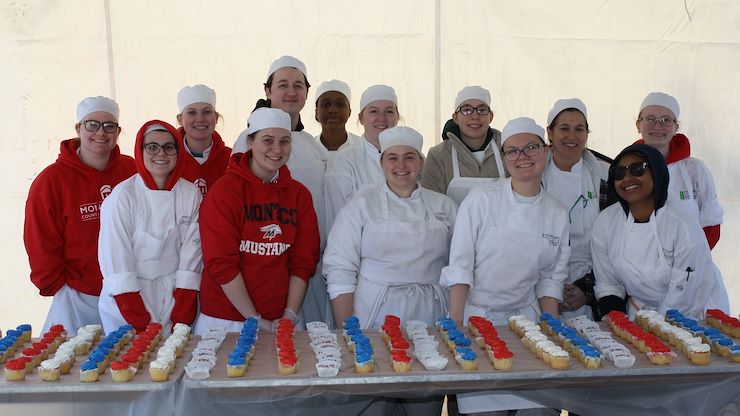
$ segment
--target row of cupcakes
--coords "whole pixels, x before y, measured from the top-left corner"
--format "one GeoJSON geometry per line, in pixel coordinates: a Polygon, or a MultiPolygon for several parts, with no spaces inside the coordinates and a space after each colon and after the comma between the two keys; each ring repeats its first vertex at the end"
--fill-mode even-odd
{"type": "Polygon", "coordinates": [[[250,317],[245,320],[233,350],[229,353],[227,365],[227,377],[231,378],[244,376],[253,357],[258,337],[259,329],[258,320],[254,317],[250,317]]]}
{"type": "Polygon", "coordinates": [[[720,309],[708,309],[706,312],[706,320],[708,325],[719,329],[726,335],[736,338],[740,338],[740,319],[728,315],[720,309]]]}
{"type": "Polygon", "coordinates": [[[413,360],[409,352],[411,344],[404,336],[402,331],[400,317],[393,315],[386,315],[379,331],[382,337],[389,349],[391,357],[393,370],[397,373],[410,372],[413,360]]]}
{"type": "Polygon", "coordinates": [[[444,369],[448,363],[448,359],[439,353],[439,341],[432,335],[428,331],[428,326],[426,322],[418,320],[406,321],[405,330],[407,335],[413,345],[413,354],[426,370],[433,371],[440,371],[444,369]]]}
{"type": "Polygon", "coordinates": [[[459,329],[453,320],[445,317],[437,320],[435,324],[439,330],[442,337],[450,350],[454,355],[456,361],[462,370],[469,371],[477,370],[477,354],[470,347],[472,343],[471,339],[465,336],[463,332],[459,329]]]}
{"type": "Polygon", "coordinates": [[[369,338],[364,334],[360,328],[359,318],[353,315],[344,319],[343,324],[343,335],[348,346],[349,351],[354,354],[355,373],[362,374],[370,373],[374,371],[374,351],[369,338]]]}
{"type": "Polygon", "coordinates": [[[21,324],[14,329],[8,330],[4,336],[0,340],[0,363],[5,363],[8,359],[12,358],[18,349],[22,349],[25,343],[31,341],[31,330],[32,328],[30,324],[21,324]]]}
{"type": "Polygon", "coordinates": [[[298,361],[298,355],[295,347],[294,336],[296,328],[292,321],[288,319],[280,319],[277,324],[275,332],[276,342],[276,348],[278,363],[278,374],[283,375],[290,375],[297,373],[298,361]]]}
{"type": "Polygon", "coordinates": [[[579,334],[587,339],[589,343],[601,352],[607,360],[611,361],[616,368],[628,368],[633,366],[635,362],[635,357],[628,348],[613,338],[611,332],[604,331],[597,323],[583,315],[567,319],[566,324],[576,330],[579,334]]]}
{"type": "Polygon", "coordinates": [[[548,313],[544,313],[540,316],[539,323],[540,327],[551,337],[559,343],[564,349],[570,353],[587,368],[600,368],[604,357],[599,350],[586,339],[580,336],[574,328],[565,325],[562,321],[548,313]]]}
{"type": "Polygon", "coordinates": [[[332,377],[337,376],[341,366],[341,352],[339,347],[337,334],[331,332],[328,326],[325,322],[315,321],[306,323],[306,327],[310,341],[310,345],[316,357],[317,362],[315,366],[319,377],[332,377]]]}
{"type": "Polygon", "coordinates": [[[468,319],[469,325],[468,327],[471,334],[480,348],[486,351],[489,359],[496,370],[508,370],[512,368],[513,364],[513,354],[509,349],[506,343],[500,338],[496,329],[490,321],[480,316],[470,316],[468,319]]]}
{"type": "Polygon", "coordinates": [[[610,311],[603,320],[606,321],[612,331],[619,337],[628,341],[642,353],[645,353],[652,364],[659,365],[669,365],[677,355],[654,334],[646,331],[628,318],[626,314],[620,311],[610,311]]]}
{"type": "Polygon", "coordinates": [[[226,329],[223,327],[212,327],[206,332],[193,350],[191,359],[185,366],[185,370],[189,378],[196,380],[201,380],[210,378],[210,371],[215,365],[217,361],[216,355],[222,344],[226,336],[226,329]]]}
{"type": "Polygon", "coordinates": [[[526,348],[538,358],[553,369],[561,370],[568,369],[570,364],[570,354],[564,349],[549,339],[542,331],[541,327],[536,323],[528,319],[523,315],[514,315],[509,318],[509,328],[517,334],[526,348]]]}
{"type": "Polygon", "coordinates": [[[190,326],[182,323],[176,323],[172,329],[172,333],[159,348],[157,351],[156,358],[149,363],[149,371],[150,379],[155,382],[163,382],[169,380],[169,375],[174,372],[175,364],[177,358],[181,357],[187,345],[191,331],[190,326]]]}
{"type": "Polygon", "coordinates": [[[686,317],[678,310],[673,309],[667,311],[665,317],[666,321],[676,326],[688,331],[696,337],[698,337],[709,346],[712,351],[723,357],[729,358],[733,362],[740,362],[740,345],[736,344],[733,339],[726,335],[720,328],[704,326],[700,325],[697,321],[686,317]]]}

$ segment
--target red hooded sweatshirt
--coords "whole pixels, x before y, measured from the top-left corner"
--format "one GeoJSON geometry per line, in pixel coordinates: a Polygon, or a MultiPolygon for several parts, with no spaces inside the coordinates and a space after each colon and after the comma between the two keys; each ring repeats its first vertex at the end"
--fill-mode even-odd
{"type": "MultiPolygon", "coordinates": [[[[669,152],[665,162],[669,165],[676,162],[690,157],[690,143],[688,138],[681,133],[674,135],[669,143],[669,152]]],[[[720,238],[720,224],[703,227],[704,232],[711,250],[714,248],[720,238]]],[[[645,144],[644,139],[640,139],[635,142],[637,144],[645,144]]]]}
{"type": "MultiPolygon", "coordinates": [[[[215,183],[220,178],[224,175],[228,165],[231,153],[231,148],[227,147],[218,133],[214,131],[212,135],[212,144],[208,158],[202,165],[186,150],[182,152],[184,155],[182,177],[187,180],[195,184],[201,191],[204,196],[215,183]]],[[[178,130],[181,136],[185,138],[185,131],[181,126],[178,130]]]]}
{"type": "Polygon", "coordinates": [[[200,218],[200,228],[204,259],[204,271],[201,283],[200,300],[201,312],[212,317],[240,322],[245,319],[231,303],[222,290],[221,285],[230,282],[240,272],[256,310],[264,319],[273,320],[281,317],[286,307],[289,281],[291,274],[307,281],[314,275],[319,258],[319,230],[310,192],[301,184],[292,178],[286,165],[280,168],[277,182],[265,183],[251,172],[248,165],[253,153],[249,151],[234,155],[226,173],[210,191],[201,205],[200,218]]]}
{"type": "Polygon", "coordinates": [[[33,182],[30,188],[25,210],[24,241],[31,269],[31,280],[43,296],[52,296],[65,284],[75,290],[90,295],[99,296],[102,286],[102,279],[97,256],[100,210],[102,201],[118,183],[136,173],[135,162],[131,157],[121,154],[118,145],[111,151],[109,163],[102,172],[82,163],[77,153],[80,143],[79,138],[62,141],[57,161],[42,171],[33,182]]]}

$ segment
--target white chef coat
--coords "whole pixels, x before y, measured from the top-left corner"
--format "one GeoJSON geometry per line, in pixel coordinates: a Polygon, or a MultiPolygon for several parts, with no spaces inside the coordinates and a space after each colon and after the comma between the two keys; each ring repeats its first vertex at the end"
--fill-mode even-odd
{"type": "Polygon", "coordinates": [[[569,274],[568,283],[572,283],[592,271],[592,259],[590,249],[590,236],[592,227],[599,213],[599,201],[601,181],[607,181],[609,164],[596,158],[592,153],[586,150],[580,160],[572,167],[570,172],[560,170],[555,164],[551,156],[543,175],[542,181],[544,189],[564,206],[568,212],[570,247],[569,274]]]}
{"type": "Polygon", "coordinates": [[[491,185],[475,189],[466,198],[460,207],[451,244],[449,265],[442,270],[441,283],[448,287],[457,284],[466,284],[470,286],[465,307],[465,319],[472,314],[484,315],[496,324],[503,324],[510,315],[520,313],[535,317],[539,309],[537,299],[546,296],[562,301],[563,283],[568,275],[568,224],[567,213],[560,203],[543,190],[534,198],[524,198],[515,194],[511,187],[511,178],[505,178],[491,185]]]}
{"type": "MultiPolygon", "coordinates": [[[[451,154],[453,177],[447,187],[446,194],[452,198],[459,206],[471,190],[484,185],[490,184],[502,178],[476,177],[464,177],[460,175],[459,160],[456,146],[451,147],[451,154]]],[[[495,159],[498,172],[505,172],[504,167],[498,147],[494,145],[496,141],[492,140],[488,146],[492,149],[495,159]]],[[[480,164],[485,156],[485,150],[471,153],[480,164]]]]}
{"type": "Polygon", "coordinates": [[[448,197],[419,186],[409,198],[401,198],[394,194],[385,183],[360,192],[340,210],[330,234],[329,242],[325,251],[323,272],[327,279],[329,295],[332,299],[344,293],[354,293],[354,314],[359,317],[362,328],[380,328],[386,314],[398,315],[402,321],[416,319],[431,323],[447,313],[447,290],[438,284],[441,269],[447,264],[450,240],[457,210],[455,203],[448,197]]]}
{"type": "Polygon", "coordinates": [[[675,202],[675,205],[682,208],[697,219],[702,228],[723,223],[723,210],[719,203],[715,185],[711,174],[704,163],[697,159],[689,157],[670,164],[668,168],[670,177],[668,189],[668,201],[675,202]]]}
{"type": "Polygon", "coordinates": [[[326,224],[330,229],[340,209],[356,194],[367,187],[384,183],[385,179],[380,163],[380,153],[378,149],[363,137],[361,141],[337,152],[328,164],[325,179],[324,190],[326,201],[326,224]]]}
{"type": "Polygon", "coordinates": [[[631,213],[626,216],[621,204],[617,203],[602,211],[593,227],[591,244],[596,282],[594,290],[597,298],[613,295],[624,298],[627,293],[631,296],[627,309],[631,314],[644,307],[655,309],[662,315],[669,309],[676,308],[689,317],[701,318],[706,307],[715,307],[729,312],[729,303],[720,272],[712,261],[708,244],[697,221],[686,212],[671,203],[667,203],[645,223],[636,223],[631,213]]]}
{"type": "Polygon", "coordinates": [[[202,256],[198,220],[198,210],[202,198],[199,189],[181,177],[171,191],[149,189],[138,173],[115,187],[101,207],[101,225],[98,256],[103,278],[103,286],[99,302],[101,318],[106,334],[126,323],[113,297],[122,293],[139,292],[153,321],[162,323],[165,328],[170,324],[170,315],[174,305],[173,292],[175,288],[199,290],[202,268],[202,256]]]}
{"type": "Polygon", "coordinates": [[[361,142],[362,138],[354,133],[347,132],[347,138],[345,142],[336,150],[330,150],[323,145],[320,134],[314,137],[314,138],[320,146],[324,154],[327,161],[333,157],[338,152],[354,144],[361,142]]]}

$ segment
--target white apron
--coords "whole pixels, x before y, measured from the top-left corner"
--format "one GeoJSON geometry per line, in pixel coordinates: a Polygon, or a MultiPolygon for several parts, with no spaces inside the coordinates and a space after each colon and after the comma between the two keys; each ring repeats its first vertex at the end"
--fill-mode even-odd
{"type": "MultiPolygon", "coordinates": [[[[180,263],[179,254],[182,243],[179,238],[180,234],[174,220],[181,217],[177,210],[177,204],[172,203],[175,198],[170,192],[164,193],[147,193],[149,203],[161,203],[161,209],[150,211],[150,215],[160,215],[162,224],[172,223],[172,227],[167,230],[163,239],[150,234],[143,229],[135,229],[132,238],[133,255],[140,293],[147,310],[151,316],[151,322],[160,322],[163,326],[163,332],[167,333],[171,324],[170,316],[175,302],[173,295],[176,281],[176,272],[180,263]]],[[[126,323],[116,303],[113,295],[104,283],[99,303],[101,319],[106,334],[126,323]]]]}
{"type": "Polygon", "coordinates": [[[208,333],[211,328],[222,328],[227,332],[240,332],[244,323],[243,321],[237,321],[227,320],[210,316],[202,313],[199,313],[193,328],[193,335],[198,336],[202,336],[208,333]]]}
{"type": "Polygon", "coordinates": [[[627,225],[621,229],[623,235],[621,239],[623,246],[620,252],[620,257],[613,262],[615,273],[621,278],[630,297],[627,306],[627,312],[630,319],[634,321],[637,311],[644,309],[650,309],[657,310],[660,302],[654,299],[663,299],[665,292],[654,285],[646,285],[645,282],[648,278],[651,282],[656,282],[662,287],[669,284],[671,276],[671,268],[667,263],[657,229],[657,220],[653,211],[648,223],[637,231],[643,231],[645,235],[633,237],[643,241],[648,241],[652,237],[656,242],[658,249],[657,256],[644,256],[644,245],[631,244],[629,236],[633,228],[642,224],[634,223],[634,219],[630,213],[627,225]]]}
{"type": "Polygon", "coordinates": [[[98,305],[99,297],[82,293],[70,288],[65,284],[55,293],[43,328],[41,334],[46,333],[52,325],[59,324],[63,325],[70,337],[76,335],[78,329],[84,325],[93,324],[101,324],[100,315],[98,311],[98,305]]]}
{"type": "Polygon", "coordinates": [[[369,222],[363,229],[362,238],[362,257],[356,290],[354,296],[354,313],[359,317],[362,328],[381,328],[385,315],[390,314],[399,316],[402,321],[412,320],[423,320],[431,325],[437,318],[447,315],[448,294],[447,289],[438,284],[441,270],[447,263],[449,252],[449,233],[448,226],[429,213],[422,194],[421,199],[425,214],[423,220],[413,221],[400,221],[389,219],[388,196],[386,192],[382,192],[382,219],[369,222]]]}
{"type": "Polygon", "coordinates": [[[501,179],[505,172],[500,153],[497,147],[493,145],[493,140],[488,146],[492,148],[496,161],[497,168],[500,176],[499,178],[475,177],[462,177],[460,174],[459,162],[456,148],[453,144],[451,153],[452,161],[453,178],[448,185],[446,192],[447,196],[454,200],[458,206],[460,205],[469,192],[473,189],[496,181],[501,179]]]}

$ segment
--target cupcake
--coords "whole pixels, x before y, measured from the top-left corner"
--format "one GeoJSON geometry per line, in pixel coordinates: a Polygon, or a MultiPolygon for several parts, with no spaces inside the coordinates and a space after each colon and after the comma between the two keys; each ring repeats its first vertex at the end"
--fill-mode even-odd
{"type": "Polygon", "coordinates": [[[371,351],[355,351],[355,369],[356,373],[360,374],[364,374],[373,372],[373,357],[371,351]]]}
{"type": "Polygon", "coordinates": [[[21,381],[25,380],[26,370],[26,361],[22,358],[8,360],[5,364],[5,373],[7,381],[21,381]]]}
{"type": "Polygon", "coordinates": [[[561,348],[551,349],[548,353],[550,357],[550,364],[551,368],[559,370],[563,370],[568,369],[569,365],[569,355],[566,351],[561,348]]]}
{"type": "Polygon", "coordinates": [[[47,381],[55,381],[60,379],[61,372],[60,365],[60,360],[56,359],[48,359],[41,362],[38,368],[39,375],[42,380],[47,381]]]}
{"type": "Polygon", "coordinates": [[[22,343],[31,342],[32,326],[29,324],[22,324],[17,326],[16,330],[20,332],[21,333],[21,337],[20,338],[22,343]]]}
{"type": "Polygon", "coordinates": [[[80,382],[97,382],[99,378],[98,363],[95,362],[88,359],[80,365],[80,382]]]}
{"type": "Polygon", "coordinates": [[[238,377],[243,377],[246,373],[247,369],[246,360],[244,354],[239,356],[234,356],[229,358],[227,365],[227,377],[231,378],[238,377]]]}
{"type": "Polygon", "coordinates": [[[707,344],[702,343],[698,344],[693,344],[689,345],[687,349],[687,353],[688,357],[692,364],[699,365],[708,365],[710,362],[710,346],[707,344]]]}
{"type": "Polygon", "coordinates": [[[115,382],[127,382],[131,380],[133,375],[129,367],[128,363],[124,361],[119,360],[117,361],[113,361],[110,365],[112,380],[115,382]]]}
{"type": "Polygon", "coordinates": [[[463,347],[457,347],[455,351],[455,359],[458,363],[462,370],[469,371],[473,371],[477,369],[477,354],[469,348],[463,347]]]}
{"type": "Polygon", "coordinates": [[[512,368],[513,364],[513,354],[508,348],[505,347],[501,348],[492,350],[491,354],[492,360],[493,365],[496,370],[508,370],[512,368]]]}
{"type": "Polygon", "coordinates": [[[397,373],[407,372],[411,370],[412,361],[411,357],[406,350],[394,350],[391,352],[392,364],[393,370],[397,373]]]}

